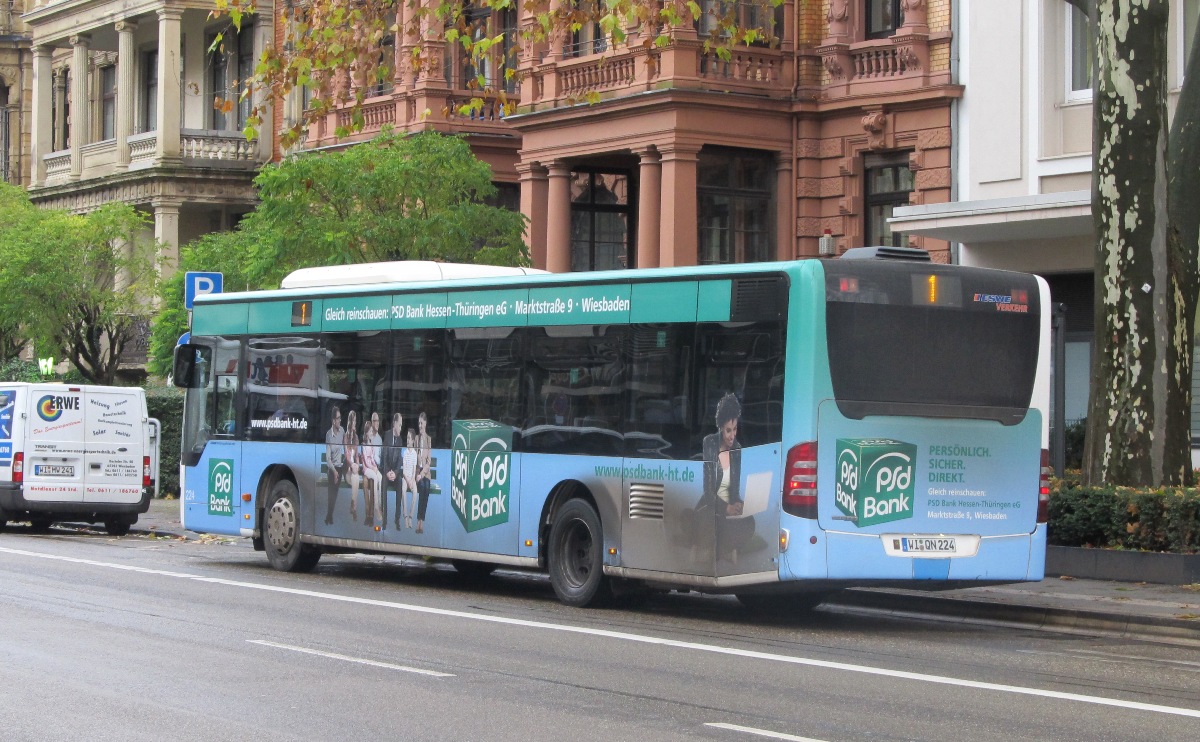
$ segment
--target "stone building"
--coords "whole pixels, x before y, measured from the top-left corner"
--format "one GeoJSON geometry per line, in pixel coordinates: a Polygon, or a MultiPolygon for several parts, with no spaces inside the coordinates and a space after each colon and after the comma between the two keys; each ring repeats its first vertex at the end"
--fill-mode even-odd
{"type": "MultiPolygon", "coordinates": [[[[510,39],[486,59],[473,62],[427,22],[416,29],[411,2],[400,9],[400,39],[387,39],[396,59],[394,80],[372,88],[364,106],[365,129],[346,140],[334,138],[335,129],[349,122],[349,111],[336,111],[313,126],[303,147],[326,147],[370,137],[386,124],[407,131],[430,129],[467,134],[477,154],[491,164],[504,201],[518,206],[530,220],[528,238],[535,266],[556,271],[745,262],[818,255],[867,244],[915,244],[943,262],[951,257],[945,240],[893,232],[887,220],[896,206],[942,203],[951,200],[952,109],[963,92],[951,74],[952,23],[951,0],[787,0],[768,17],[763,6],[737,0],[702,0],[703,17],[673,30],[673,42],[656,48],[636,28],[622,45],[611,49],[598,28],[586,26],[509,54],[520,32],[537,22],[535,12],[523,6],[478,16],[489,36],[510,39]],[[704,49],[717,13],[731,12],[748,26],[773,20],[779,43],[736,47],[727,61],[704,49]],[[405,63],[416,46],[432,63],[415,72],[405,63]],[[481,77],[489,84],[482,93],[467,82],[481,77]],[[474,96],[484,101],[465,114],[462,109],[474,96]]],[[[296,113],[297,101],[277,114],[277,124],[296,113]]],[[[542,9],[556,10],[569,0],[547,0],[542,9]]]]}
{"type": "Polygon", "coordinates": [[[29,171],[31,90],[31,56],[28,30],[21,18],[27,0],[0,0],[0,181],[23,186],[29,183],[29,171]]]}

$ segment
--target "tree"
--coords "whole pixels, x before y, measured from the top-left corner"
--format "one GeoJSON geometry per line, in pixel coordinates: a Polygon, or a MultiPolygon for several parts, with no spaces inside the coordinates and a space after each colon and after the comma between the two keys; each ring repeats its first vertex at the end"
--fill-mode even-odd
{"type": "Polygon", "coordinates": [[[1083,471],[1085,482],[1135,485],[1192,484],[1189,431],[1194,330],[1200,275],[1198,268],[1200,221],[1195,205],[1200,188],[1196,157],[1200,152],[1200,92],[1196,88],[1200,67],[1194,42],[1184,87],[1170,132],[1166,121],[1168,0],[1067,0],[1090,17],[1096,53],[1093,86],[1093,219],[1097,241],[1095,251],[1095,336],[1083,471]]]}
{"type": "Polygon", "coordinates": [[[264,168],[255,179],[261,203],[233,232],[212,234],[181,249],[180,273],[163,284],[162,309],[155,321],[151,343],[151,372],[166,374],[177,338],[188,328],[183,305],[183,270],[222,271],[226,287],[257,289],[276,287],[287,272],[304,267],[398,260],[430,260],[516,266],[530,263],[523,239],[524,217],[519,213],[485,203],[496,194],[489,166],[475,157],[465,139],[430,132],[404,136],[386,132],[372,140],[340,151],[313,152],[294,156],[264,168]]]}
{"type": "Polygon", "coordinates": [[[0,232],[0,316],[33,342],[40,352],[65,356],[87,382],[109,384],[115,381],[121,356],[128,342],[134,338],[138,321],[149,313],[148,302],[156,293],[158,244],[146,236],[147,217],[126,204],[109,204],[84,216],[35,208],[21,189],[0,184],[0,203],[5,217],[0,232]]]}
{"type": "MultiPolygon", "coordinates": [[[[511,63],[504,74],[510,79],[518,75],[516,61],[522,47],[552,40],[559,43],[586,24],[597,24],[613,49],[627,41],[630,30],[650,28],[654,31],[640,35],[637,43],[645,47],[660,47],[670,43],[678,29],[708,15],[704,47],[728,61],[733,46],[767,40],[777,44],[771,10],[784,0],[749,0],[715,3],[704,9],[698,0],[437,0],[432,4],[418,0],[312,0],[275,6],[283,32],[283,44],[266,48],[251,80],[240,81],[239,90],[229,91],[229,98],[246,97],[261,89],[264,100],[281,100],[300,86],[313,92],[302,118],[279,135],[281,145],[286,148],[301,140],[308,123],[341,106],[351,110],[351,126],[337,131],[338,137],[363,128],[362,101],[371,84],[394,77],[394,60],[381,52],[383,39],[390,34],[407,53],[397,61],[409,72],[436,69],[442,64],[442,47],[426,45],[422,41],[436,40],[457,46],[482,70],[479,60],[508,43],[511,63]],[[489,36],[485,11],[502,11],[520,7],[532,11],[534,21],[506,40],[504,32],[489,36]],[[761,25],[740,24],[739,6],[758,6],[761,25]]],[[[240,29],[243,16],[254,13],[258,0],[215,0],[215,15],[229,17],[231,25],[240,29]]],[[[469,85],[481,95],[494,95],[503,106],[509,104],[503,89],[490,89],[482,73],[469,85]]],[[[257,137],[265,112],[265,104],[255,105],[245,130],[248,137],[257,137]]],[[[218,99],[214,105],[231,111],[233,100],[218,99]]],[[[482,108],[483,98],[476,98],[462,108],[482,108]]],[[[223,43],[219,34],[212,46],[223,43]]]]}

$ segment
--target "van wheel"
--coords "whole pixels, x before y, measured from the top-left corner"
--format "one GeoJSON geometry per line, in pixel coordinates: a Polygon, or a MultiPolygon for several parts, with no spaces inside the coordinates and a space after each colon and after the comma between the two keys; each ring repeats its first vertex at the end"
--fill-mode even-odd
{"type": "Polygon", "coordinates": [[[118,537],[126,535],[129,533],[131,525],[127,520],[114,518],[105,520],[104,525],[105,530],[109,535],[118,537]]]}
{"type": "Polygon", "coordinates": [[[265,504],[264,546],[270,564],[277,570],[288,572],[308,572],[314,568],[320,557],[320,549],[301,543],[299,521],[299,498],[296,485],[289,480],[280,480],[273,485],[265,504]]]}
{"type": "Polygon", "coordinates": [[[30,530],[35,533],[45,533],[49,531],[53,521],[49,518],[40,516],[30,518],[30,530]]]}
{"type": "Polygon", "coordinates": [[[556,516],[550,532],[548,554],[550,580],[558,599],[564,604],[575,607],[604,604],[611,596],[610,586],[602,571],[603,549],[603,534],[599,516],[589,503],[581,499],[572,499],[563,505],[556,516]]]}

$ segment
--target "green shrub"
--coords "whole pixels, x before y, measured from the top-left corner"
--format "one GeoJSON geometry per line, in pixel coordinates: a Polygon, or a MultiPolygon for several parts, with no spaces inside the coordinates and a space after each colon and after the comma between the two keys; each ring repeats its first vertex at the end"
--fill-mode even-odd
{"type": "Polygon", "coordinates": [[[179,468],[184,396],[183,391],[172,386],[147,384],[145,388],[149,415],[159,420],[161,425],[158,496],[162,497],[169,496],[178,497],[180,492],[179,468]]]}
{"type": "Polygon", "coordinates": [[[1049,503],[1049,544],[1068,546],[1085,546],[1166,552],[1189,553],[1200,551],[1200,488],[1141,489],[1122,487],[1085,487],[1072,477],[1054,482],[1049,503]]]}
{"type": "Polygon", "coordinates": [[[12,357],[0,364],[0,381],[9,382],[27,382],[34,383],[42,381],[38,365],[35,361],[24,361],[17,357],[12,357]]]}

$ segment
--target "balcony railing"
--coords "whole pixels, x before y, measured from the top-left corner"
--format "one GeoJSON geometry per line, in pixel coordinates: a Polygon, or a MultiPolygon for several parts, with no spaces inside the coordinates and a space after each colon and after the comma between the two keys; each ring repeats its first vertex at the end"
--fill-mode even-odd
{"type": "Polygon", "coordinates": [[[257,151],[257,142],[248,141],[242,133],[225,131],[182,129],[181,134],[181,154],[186,159],[197,159],[243,161],[250,161],[256,159],[257,151]]]}
{"type": "Polygon", "coordinates": [[[130,151],[130,168],[153,165],[157,143],[157,131],[150,131],[130,136],[127,141],[130,151]]]}
{"type": "Polygon", "coordinates": [[[44,158],[46,171],[46,176],[47,180],[65,178],[70,175],[71,163],[71,150],[62,150],[51,153],[44,158]]]}

